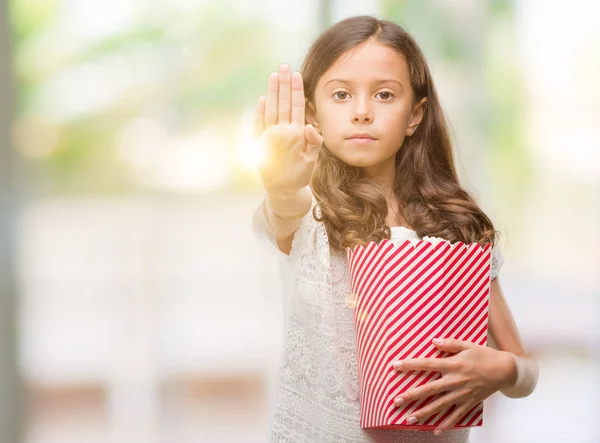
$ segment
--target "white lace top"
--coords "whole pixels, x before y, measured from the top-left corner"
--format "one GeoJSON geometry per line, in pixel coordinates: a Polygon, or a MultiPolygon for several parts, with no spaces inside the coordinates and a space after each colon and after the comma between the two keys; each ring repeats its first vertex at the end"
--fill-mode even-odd
{"type": "MultiPolygon", "coordinates": [[[[313,218],[311,210],[306,214],[294,236],[290,255],[285,255],[278,249],[275,236],[270,227],[261,204],[254,213],[253,226],[255,235],[263,247],[278,256],[283,285],[284,333],[283,351],[279,362],[275,393],[272,401],[268,441],[274,443],[467,443],[470,429],[453,429],[436,436],[430,431],[362,429],[359,424],[358,378],[353,314],[350,303],[351,292],[345,253],[330,251],[325,226],[313,218]]],[[[419,239],[416,232],[404,227],[391,227],[392,238],[419,239]]],[[[499,249],[495,247],[492,252],[492,279],[496,277],[504,261],[499,249]]]]}

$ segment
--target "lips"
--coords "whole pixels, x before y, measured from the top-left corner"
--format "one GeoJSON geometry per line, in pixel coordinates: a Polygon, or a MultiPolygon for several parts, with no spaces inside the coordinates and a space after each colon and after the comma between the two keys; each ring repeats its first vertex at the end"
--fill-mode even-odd
{"type": "Polygon", "coordinates": [[[376,140],[378,139],[371,134],[367,133],[356,133],[351,135],[346,139],[351,139],[362,140],[360,139],[369,140],[376,140]]]}

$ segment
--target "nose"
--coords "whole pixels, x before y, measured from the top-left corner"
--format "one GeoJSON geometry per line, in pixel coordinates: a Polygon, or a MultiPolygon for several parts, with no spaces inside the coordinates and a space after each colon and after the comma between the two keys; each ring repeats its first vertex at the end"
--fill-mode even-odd
{"type": "Polygon", "coordinates": [[[373,111],[372,106],[368,98],[359,98],[355,102],[354,106],[352,110],[352,123],[369,123],[373,121],[373,111]]]}

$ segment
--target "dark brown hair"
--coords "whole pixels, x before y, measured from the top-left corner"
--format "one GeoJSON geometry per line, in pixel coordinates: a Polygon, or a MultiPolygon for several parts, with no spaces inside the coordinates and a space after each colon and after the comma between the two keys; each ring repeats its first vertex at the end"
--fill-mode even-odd
{"type": "MultiPolygon", "coordinates": [[[[453,159],[453,151],[446,120],[425,58],[414,39],[396,23],[369,16],[356,16],[340,21],[323,32],[312,45],[306,56],[301,70],[308,106],[315,107],[314,96],[319,79],[343,53],[370,39],[390,46],[403,56],[408,66],[415,103],[427,96],[424,118],[413,135],[405,139],[395,158],[396,170],[394,189],[401,215],[420,236],[437,236],[453,242],[460,241],[467,243],[476,242],[482,245],[495,242],[496,232],[491,221],[459,182],[453,159]]],[[[351,166],[338,159],[323,145],[318,157],[310,185],[321,211],[320,217],[313,209],[313,215],[325,225],[331,247],[337,250],[391,237],[390,229],[386,224],[388,209],[386,200],[380,187],[362,173],[360,168],[351,166]]]]}

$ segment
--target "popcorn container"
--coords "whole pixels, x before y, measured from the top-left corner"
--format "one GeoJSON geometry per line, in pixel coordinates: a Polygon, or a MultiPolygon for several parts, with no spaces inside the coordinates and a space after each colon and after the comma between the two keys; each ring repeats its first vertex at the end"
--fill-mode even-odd
{"type": "MultiPolygon", "coordinates": [[[[407,421],[412,414],[444,394],[444,392],[396,407],[394,403],[395,398],[408,390],[441,378],[439,371],[399,371],[393,368],[394,361],[416,358],[445,358],[453,354],[438,349],[431,341],[435,338],[452,338],[487,346],[488,310],[491,276],[491,243],[484,246],[475,243],[451,242],[435,237],[425,237],[421,240],[382,240],[379,244],[372,242],[365,246],[359,245],[347,251],[353,299],[359,376],[360,424],[362,428],[433,430],[451,414],[456,404],[410,425],[407,421]]],[[[453,428],[481,426],[483,422],[483,402],[480,402],[460,418],[453,428]]]]}

